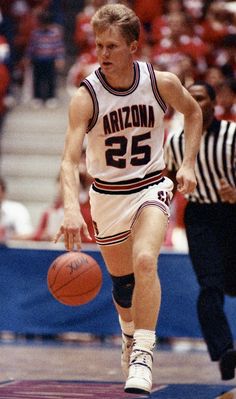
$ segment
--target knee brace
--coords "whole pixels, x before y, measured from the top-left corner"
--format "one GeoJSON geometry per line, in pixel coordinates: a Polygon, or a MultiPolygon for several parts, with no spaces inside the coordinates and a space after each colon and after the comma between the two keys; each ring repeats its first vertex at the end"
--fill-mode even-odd
{"type": "Polygon", "coordinates": [[[113,289],[112,291],[114,300],[115,300],[118,305],[124,308],[130,308],[132,303],[132,296],[135,283],[134,275],[132,272],[131,274],[119,277],[110,275],[112,276],[111,277],[113,285],[113,289]]]}

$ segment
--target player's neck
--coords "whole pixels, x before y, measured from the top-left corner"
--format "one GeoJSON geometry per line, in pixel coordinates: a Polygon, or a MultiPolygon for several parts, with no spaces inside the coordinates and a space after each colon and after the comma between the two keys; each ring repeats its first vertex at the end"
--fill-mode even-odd
{"type": "Polygon", "coordinates": [[[132,63],[128,68],[127,67],[123,73],[120,71],[116,73],[112,73],[110,74],[106,73],[105,76],[103,73],[105,79],[109,85],[110,86],[115,89],[119,89],[123,90],[127,89],[131,87],[134,81],[134,68],[132,63]]]}

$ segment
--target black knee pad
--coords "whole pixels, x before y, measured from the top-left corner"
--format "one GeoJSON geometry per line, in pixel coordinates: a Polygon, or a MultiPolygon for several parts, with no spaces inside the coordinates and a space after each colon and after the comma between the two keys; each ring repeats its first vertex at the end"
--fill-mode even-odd
{"type": "Polygon", "coordinates": [[[111,276],[113,287],[112,294],[113,292],[113,297],[117,304],[124,308],[130,308],[132,304],[132,296],[135,283],[134,275],[133,273],[128,275],[118,277],[116,276],[111,276]]]}

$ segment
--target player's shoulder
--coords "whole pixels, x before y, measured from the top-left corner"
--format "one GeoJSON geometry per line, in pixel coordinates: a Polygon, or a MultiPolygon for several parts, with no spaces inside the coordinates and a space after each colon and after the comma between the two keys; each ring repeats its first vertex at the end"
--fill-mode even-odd
{"type": "Polygon", "coordinates": [[[89,92],[85,86],[80,86],[76,91],[72,97],[70,101],[70,107],[73,108],[79,106],[81,110],[81,108],[91,106],[92,102],[90,93],[89,92]]]}
{"type": "Polygon", "coordinates": [[[154,69],[154,72],[159,85],[160,84],[164,87],[168,88],[168,87],[172,88],[175,86],[180,84],[180,81],[178,77],[173,73],[166,71],[161,71],[154,69]]]}

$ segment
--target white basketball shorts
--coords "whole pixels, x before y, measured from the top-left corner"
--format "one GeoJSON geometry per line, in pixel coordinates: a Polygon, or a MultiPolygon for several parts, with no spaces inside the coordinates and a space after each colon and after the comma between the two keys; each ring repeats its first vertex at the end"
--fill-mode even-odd
{"type": "Polygon", "coordinates": [[[168,177],[162,177],[161,181],[156,184],[144,188],[137,192],[128,194],[110,194],[98,192],[94,190],[94,184],[90,190],[90,195],[91,213],[94,225],[96,242],[100,245],[110,245],[120,243],[128,238],[131,233],[132,228],[142,209],[148,206],[157,206],[165,215],[170,216],[170,202],[172,197],[173,183],[168,177]]]}

